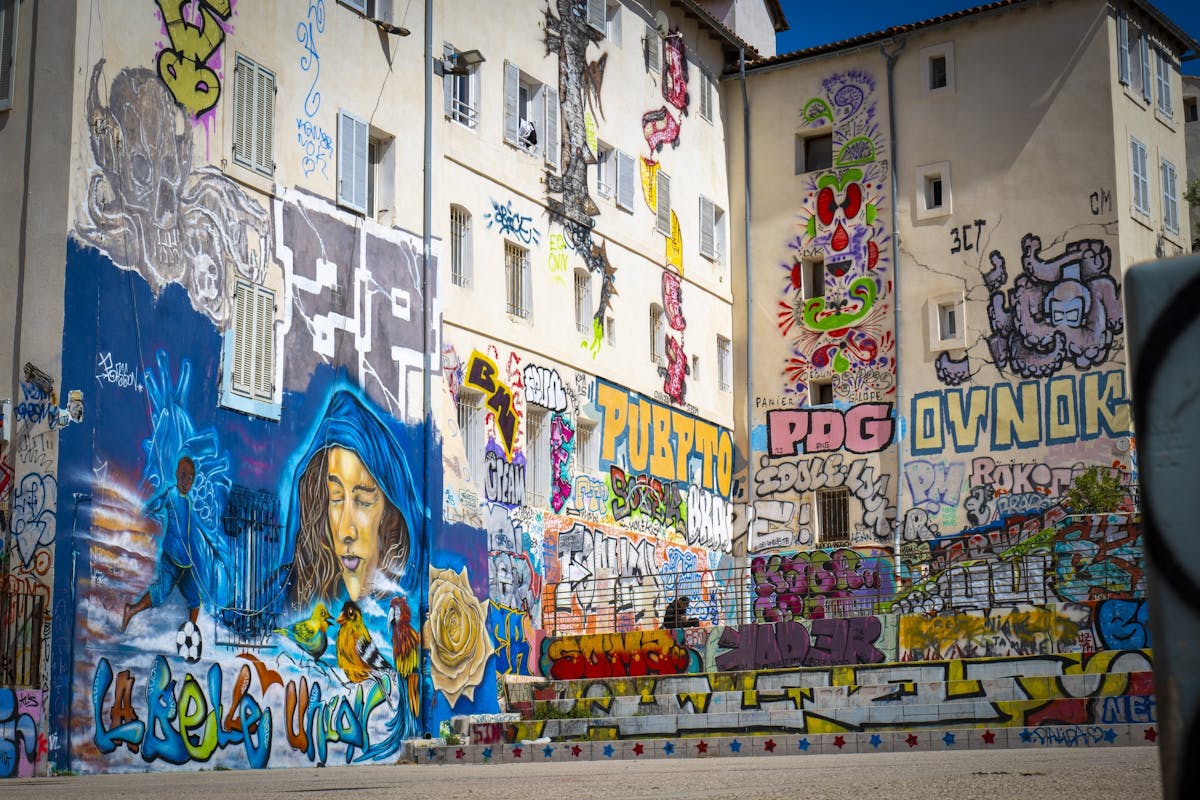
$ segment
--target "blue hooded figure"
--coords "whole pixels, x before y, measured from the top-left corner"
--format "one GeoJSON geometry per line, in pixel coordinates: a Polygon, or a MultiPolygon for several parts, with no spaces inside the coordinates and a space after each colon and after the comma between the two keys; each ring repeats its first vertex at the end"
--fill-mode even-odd
{"type": "Polygon", "coordinates": [[[388,426],[349,389],[335,390],[297,465],[298,478],[293,481],[288,536],[294,543],[290,597],[297,608],[320,601],[339,609],[345,601],[359,601],[365,596],[403,593],[413,598],[419,596],[424,559],[419,533],[424,511],[405,451],[388,426]]]}

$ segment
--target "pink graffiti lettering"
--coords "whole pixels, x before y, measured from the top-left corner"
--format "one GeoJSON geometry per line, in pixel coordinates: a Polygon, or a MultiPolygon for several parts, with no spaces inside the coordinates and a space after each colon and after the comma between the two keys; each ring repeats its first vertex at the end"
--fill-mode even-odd
{"type": "Polygon", "coordinates": [[[863,403],[844,411],[833,409],[809,410],[776,410],[767,412],[769,450],[772,456],[783,456],[832,451],[844,448],[850,452],[860,454],[882,451],[892,442],[895,427],[891,403],[863,403]]]}

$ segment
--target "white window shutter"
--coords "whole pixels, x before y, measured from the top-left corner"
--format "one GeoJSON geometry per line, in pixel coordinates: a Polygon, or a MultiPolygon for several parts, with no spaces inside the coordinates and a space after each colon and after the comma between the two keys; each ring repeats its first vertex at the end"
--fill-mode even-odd
{"type": "Polygon", "coordinates": [[[250,363],[250,343],[252,339],[251,332],[253,328],[251,295],[251,288],[249,284],[239,282],[235,291],[232,372],[231,388],[234,393],[248,397],[252,393],[250,363]]]}
{"type": "Polygon", "coordinates": [[[1139,54],[1141,71],[1142,89],[1142,93],[1145,100],[1149,103],[1152,97],[1149,40],[1147,33],[1143,32],[1140,37],[1139,42],[1139,54]]]}
{"type": "Polygon", "coordinates": [[[16,38],[17,4],[0,2],[0,109],[11,108],[15,92],[13,84],[16,49],[16,38]]]}
{"type": "Polygon", "coordinates": [[[634,159],[628,154],[623,151],[617,151],[616,165],[617,169],[617,202],[621,208],[632,211],[634,202],[635,180],[635,168],[634,159]]]}
{"type": "Polygon", "coordinates": [[[256,311],[255,315],[253,380],[252,393],[255,398],[267,402],[273,401],[273,341],[274,293],[264,287],[257,287],[255,298],[256,311]]]}
{"type": "Polygon", "coordinates": [[[606,0],[587,0],[587,22],[590,27],[602,33],[605,33],[606,11],[606,0]]]}
{"type": "Polygon", "coordinates": [[[645,27],[645,36],[644,40],[646,68],[648,72],[660,73],[661,41],[656,28],[648,23],[645,27]]]}
{"type": "Polygon", "coordinates": [[[657,173],[656,194],[657,205],[656,230],[666,236],[671,237],[670,192],[670,176],[660,169],[657,173]]]}
{"type": "Polygon", "coordinates": [[[530,256],[528,250],[521,250],[521,257],[520,266],[521,282],[522,304],[525,311],[525,317],[528,318],[532,317],[532,290],[531,267],[530,256]]]}
{"type": "Polygon", "coordinates": [[[520,73],[516,65],[506,61],[504,67],[504,140],[509,143],[517,144],[519,135],[519,91],[520,73]]]}
{"type": "Polygon", "coordinates": [[[344,112],[339,112],[338,141],[338,204],[362,213],[366,213],[367,193],[368,145],[367,136],[368,130],[366,122],[344,112]]]}
{"type": "MultiPolygon", "coordinates": [[[[447,71],[443,76],[442,80],[443,88],[444,113],[447,118],[452,117],[453,113],[453,86],[454,76],[447,71]]],[[[455,53],[455,48],[447,44],[444,44],[443,51],[443,61],[448,63],[455,53]]]]}
{"type": "Polygon", "coordinates": [[[711,258],[715,258],[715,244],[714,203],[702,195],[699,200],[700,228],[700,251],[702,255],[711,258]]]}
{"type": "Polygon", "coordinates": [[[252,118],[254,83],[256,71],[253,64],[238,56],[235,67],[234,90],[233,155],[234,161],[246,167],[253,167],[253,135],[252,118]]]}
{"type": "Polygon", "coordinates": [[[1124,84],[1129,84],[1130,78],[1129,22],[1125,11],[1119,11],[1117,19],[1118,62],[1119,81],[1124,84]]]}
{"type": "Polygon", "coordinates": [[[256,70],[256,134],[255,138],[256,158],[256,166],[259,171],[268,175],[273,174],[274,163],[273,158],[273,121],[275,96],[274,75],[260,66],[256,70]]]}
{"type": "Polygon", "coordinates": [[[545,97],[545,161],[555,171],[559,170],[561,158],[561,141],[559,96],[557,90],[547,86],[544,93],[545,97]]]}

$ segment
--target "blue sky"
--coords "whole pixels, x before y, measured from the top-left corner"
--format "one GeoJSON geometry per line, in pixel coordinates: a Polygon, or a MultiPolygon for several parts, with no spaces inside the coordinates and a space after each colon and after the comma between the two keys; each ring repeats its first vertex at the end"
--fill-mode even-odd
{"type": "MultiPolygon", "coordinates": [[[[832,42],[884,29],[890,26],[911,23],[983,4],[989,0],[858,0],[851,3],[839,3],[832,0],[781,0],[790,30],[777,36],[777,50],[781,53],[832,42]]],[[[1152,0],[1153,4],[1193,38],[1200,39],[1200,0],[1152,0]]],[[[1200,76],[1200,58],[1183,63],[1183,73],[1200,76]]]]}

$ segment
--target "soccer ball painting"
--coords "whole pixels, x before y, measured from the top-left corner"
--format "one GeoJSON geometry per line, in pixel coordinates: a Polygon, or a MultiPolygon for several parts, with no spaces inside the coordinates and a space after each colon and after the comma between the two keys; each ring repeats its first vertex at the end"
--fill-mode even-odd
{"type": "Polygon", "coordinates": [[[199,661],[202,653],[203,640],[200,630],[196,624],[189,619],[179,627],[176,639],[177,653],[188,663],[195,663],[199,661]]]}

